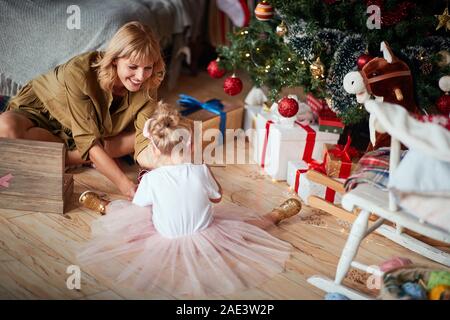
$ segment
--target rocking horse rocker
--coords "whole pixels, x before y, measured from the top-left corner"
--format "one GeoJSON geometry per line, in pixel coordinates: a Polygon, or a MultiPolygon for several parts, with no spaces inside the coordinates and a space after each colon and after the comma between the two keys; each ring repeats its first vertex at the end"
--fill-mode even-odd
{"type": "MultiPolygon", "coordinates": [[[[376,135],[377,132],[390,135],[390,144],[391,148],[389,173],[392,178],[400,162],[400,142],[410,149],[408,153],[420,154],[423,160],[438,161],[448,170],[446,174],[450,176],[450,132],[437,124],[419,122],[407,112],[416,112],[417,108],[413,100],[411,74],[406,64],[395,58],[386,43],[382,42],[381,47],[385,58],[376,58],[367,63],[360,72],[351,72],[344,77],[344,87],[347,92],[355,94],[358,102],[363,103],[366,110],[370,113],[369,126],[372,145],[376,147],[385,144],[388,139],[376,135]],[[372,94],[374,99],[369,98],[372,94]]],[[[450,244],[450,231],[423,221],[399,208],[391,188],[387,192],[368,184],[361,184],[343,196],[342,203],[344,209],[351,211],[356,208],[361,210],[353,225],[339,260],[334,281],[323,276],[313,276],[308,279],[309,283],[327,292],[335,292],[343,294],[352,299],[371,299],[366,295],[341,284],[351,266],[366,272],[381,275],[380,271],[353,260],[363,239],[375,230],[391,240],[417,253],[446,266],[450,266],[450,254],[431,246],[404,233],[403,228],[443,243],[450,244]],[[369,218],[372,212],[380,218],[369,226],[369,218]],[[395,228],[384,224],[386,221],[395,224],[395,228]]],[[[450,214],[449,209],[442,206],[443,213],[450,214]]]]}

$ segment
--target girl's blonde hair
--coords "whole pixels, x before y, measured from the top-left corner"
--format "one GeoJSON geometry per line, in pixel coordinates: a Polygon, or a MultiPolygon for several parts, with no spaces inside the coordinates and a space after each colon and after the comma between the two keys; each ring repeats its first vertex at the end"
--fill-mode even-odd
{"type": "Polygon", "coordinates": [[[117,69],[112,63],[118,58],[127,58],[136,63],[145,62],[153,65],[153,72],[151,77],[142,84],[143,89],[149,97],[151,89],[159,87],[164,77],[165,71],[165,65],[160,50],[159,43],[149,27],[136,21],[132,21],[125,24],[119,29],[110,41],[104,55],[99,57],[92,65],[96,70],[99,82],[102,89],[106,91],[112,91],[113,86],[118,76],[117,69]]]}
{"type": "Polygon", "coordinates": [[[183,141],[183,134],[180,130],[185,130],[184,132],[189,134],[187,141],[183,142],[189,145],[191,141],[191,127],[188,121],[181,117],[178,111],[169,105],[160,101],[152,117],[146,121],[143,131],[144,136],[145,136],[152,140],[155,145],[163,155],[169,155],[175,146],[183,141]]]}

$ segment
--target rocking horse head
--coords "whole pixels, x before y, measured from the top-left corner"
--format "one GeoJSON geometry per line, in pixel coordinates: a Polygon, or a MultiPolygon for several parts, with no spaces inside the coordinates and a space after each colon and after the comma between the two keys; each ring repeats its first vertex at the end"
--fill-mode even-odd
{"type": "Polygon", "coordinates": [[[413,89],[413,82],[411,72],[407,64],[395,57],[391,49],[386,42],[381,42],[381,50],[383,53],[383,58],[374,58],[364,65],[360,72],[350,72],[344,78],[343,84],[346,91],[351,94],[355,94],[358,102],[363,103],[368,100],[372,95],[377,101],[399,104],[411,112],[417,112],[417,108],[414,100],[413,89]]]}
{"type": "MultiPolygon", "coordinates": [[[[407,64],[395,57],[391,49],[386,42],[381,42],[381,50],[383,53],[383,58],[375,58],[371,60],[363,66],[360,72],[350,72],[344,77],[343,84],[344,88],[348,93],[356,95],[357,102],[362,104],[371,99],[372,95],[376,101],[390,103],[400,105],[410,112],[417,113],[418,111],[414,98],[413,82],[411,72],[407,64]]],[[[384,134],[377,136],[376,132],[383,132],[382,128],[378,126],[375,118],[371,114],[369,121],[370,138],[374,149],[383,146],[389,145],[389,137],[384,134]]]]}

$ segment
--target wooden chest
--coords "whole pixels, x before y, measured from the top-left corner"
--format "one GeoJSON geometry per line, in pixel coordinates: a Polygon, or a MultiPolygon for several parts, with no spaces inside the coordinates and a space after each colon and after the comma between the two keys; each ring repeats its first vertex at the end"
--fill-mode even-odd
{"type": "Polygon", "coordinates": [[[73,192],[73,179],[72,175],[64,174],[65,162],[65,145],[60,143],[0,138],[0,179],[10,174],[12,176],[7,183],[6,187],[4,182],[0,187],[0,208],[41,212],[59,213],[63,214],[66,205],[70,199],[73,192]]]}

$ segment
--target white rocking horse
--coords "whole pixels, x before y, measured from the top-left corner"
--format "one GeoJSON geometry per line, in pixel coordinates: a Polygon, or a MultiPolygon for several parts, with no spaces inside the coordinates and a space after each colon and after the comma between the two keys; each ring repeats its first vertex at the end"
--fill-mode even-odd
{"type": "MultiPolygon", "coordinates": [[[[354,260],[362,240],[375,230],[391,240],[417,253],[446,266],[450,266],[450,254],[435,248],[404,233],[403,228],[407,229],[443,243],[450,243],[450,233],[435,226],[425,223],[401,210],[397,207],[392,193],[383,191],[367,184],[361,184],[351,191],[345,194],[342,200],[342,204],[345,209],[351,211],[356,208],[362,209],[352,227],[338,264],[334,281],[328,278],[320,276],[313,276],[308,279],[309,283],[327,292],[336,292],[345,295],[351,299],[371,299],[371,297],[341,284],[351,266],[366,272],[381,275],[379,270],[370,267],[354,260]],[[369,218],[372,212],[380,218],[369,226],[369,218]],[[385,220],[396,224],[395,228],[384,224],[385,220]]],[[[357,101],[364,104],[365,108],[370,114],[370,129],[371,141],[375,145],[376,132],[387,133],[391,136],[390,170],[390,178],[398,166],[400,159],[400,142],[410,149],[441,161],[450,162],[450,131],[434,123],[423,123],[410,116],[402,105],[385,102],[383,98],[379,96],[371,99],[362,75],[357,72],[350,72],[344,79],[344,87],[347,92],[356,94],[357,101]]],[[[384,42],[380,45],[386,61],[394,61],[392,54],[384,42]]],[[[406,73],[397,73],[397,77],[402,77],[406,73]]]]}

